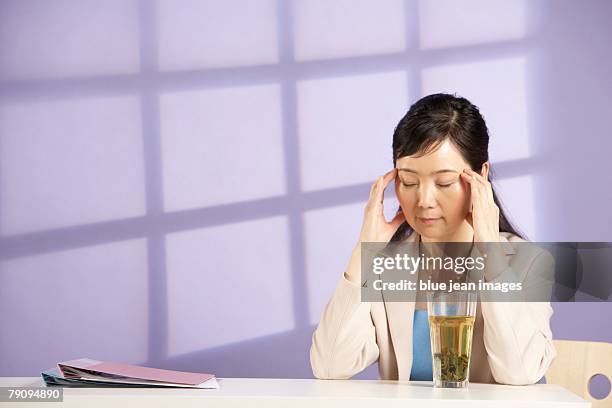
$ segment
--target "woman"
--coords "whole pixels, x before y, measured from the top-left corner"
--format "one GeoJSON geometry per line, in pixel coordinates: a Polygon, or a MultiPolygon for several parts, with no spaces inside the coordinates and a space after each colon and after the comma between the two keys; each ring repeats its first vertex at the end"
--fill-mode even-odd
{"type": "MultiPolygon", "coordinates": [[[[487,127],[478,109],[466,99],[446,94],[434,94],[423,98],[414,104],[396,127],[393,137],[393,169],[377,179],[371,188],[358,243],[312,338],[310,357],[314,376],[325,379],[345,379],[353,376],[378,360],[380,379],[407,380],[431,380],[431,355],[426,305],[422,302],[361,302],[360,243],[398,241],[413,242],[473,242],[476,246],[486,242],[501,242],[496,253],[488,254],[485,270],[485,281],[494,281],[510,273],[521,278],[553,270],[552,257],[545,251],[514,244],[524,241],[505,216],[489,180],[488,144],[489,140],[487,127]],[[395,180],[395,191],[401,208],[392,221],[386,222],[383,213],[384,190],[391,181],[395,180]]],[[[542,378],[556,354],[549,323],[553,311],[549,302],[478,302],[474,328],[469,380],[475,382],[523,385],[536,383],[542,378]]]]}

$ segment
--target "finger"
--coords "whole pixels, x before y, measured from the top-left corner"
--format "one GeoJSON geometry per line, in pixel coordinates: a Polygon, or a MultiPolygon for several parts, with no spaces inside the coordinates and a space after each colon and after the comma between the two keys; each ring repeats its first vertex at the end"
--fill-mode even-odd
{"type": "Polygon", "coordinates": [[[371,186],[370,190],[369,199],[370,201],[374,197],[376,188],[380,179],[380,176],[371,186]]]}
{"type": "Polygon", "coordinates": [[[472,204],[472,212],[477,211],[480,207],[482,193],[481,195],[481,185],[475,178],[470,175],[466,173],[462,173],[461,176],[468,183],[470,187],[471,200],[472,204]]]}
{"type": "Polygon", "coordinates": [[[492,183],[489,179],[489,174],[487,174],[487,177],[475,172],[475,173],[482,182],[485,188],[487,197],[492,201],[493,201],[492,187],[492,183]]]}
{"type": "Polygon", "coordinates": [[[465,170],[468,174],[472,176],[473,178],[479,185],[484,191],[480,192],[483,199],[487,198],[493,202],[494,201],[492,191],[492,186],[490,181],[480,174],[471,169],[467,168],[465,170]]]}
{"type": "Polygon", "coordinates": [[[469,168],[464,169],[464,171],[470,175],[485,189],[486,193],[484,191],[482,194],[487,196],[492,202],[493,200],[492,185],[490,181],[486,179],[480,174],[476,172],[469,168]]]}
{"type": "Polygon", "coordinates": [[[395,168],[383,175],[381,184],[382,183],[380,187],[378,187],[376,200],[381,203],[383,202],[384,196],[384,191],[390,182],[392,180],[395,178],[396,170],[395,168]]]}
{"type": "Polygon", "coordinates": [[[371,186],[370,193],[370,198],[374,195],[376,194],[376,190],[379,185],[380,180],[385,178],[386,177],[391,173],[393,173],[395,169],[392,170],[384,174],[383,176],[379,176],[376,180],[371,186]]]}
{"type": "Polygon", "coordinates": [[[378,194],[384,178],[386,174],[385,175],[379,176],[373,184],[370,191],[370,195],[369,200],[373,203],[378,201],[378,194]]]}
{"type": "Polygon", "coordinates": [[[487,181],[486,186],[487,194],[489,198],[492,202],[494,202],[493,191],[492,187],[492,183],[489,181],[487,181]]]}
{"type": "Polygon", "coordinates": [[[472,212],[468,212],[467,216],[466,214],[466,219],[472,228],[474,227],[473,222],[473,214],[472,212]]]}
{"type": "Polygon", "coordinates": [[[466,171],[465,171],[460,175],[463,180],[467,182],[471,185],[475,185],[477,186],[480,184],[478,180],[473,176],[466,171]]]}
{"type": "Polygon", "coordinates": [[[395,168],[393,168],[393,169],[387,172],[383,177],[383,184],[385,188],[392,180],[394,180],[397,173],[397,169],[395,168]]]}
{"type": "Polygon", "coordinates": [[[465,168],[464,171],[465,172],[469,175],[473,177],[476,181],[484,185],[486,181],[482,175],[476,172],[469,168],[465,168]]]}
{"type": "Polygon", "coordinates": [[[492,191],[490,192],[487,190],[491,189],[490,184],[486,179],[479,174],[470,169],[465,169],[464,175],[467,173],[467,180],[473,180],[473,183],[478,191],[478,195],[481,200],[485,201],[492,198],[492,191]]]}

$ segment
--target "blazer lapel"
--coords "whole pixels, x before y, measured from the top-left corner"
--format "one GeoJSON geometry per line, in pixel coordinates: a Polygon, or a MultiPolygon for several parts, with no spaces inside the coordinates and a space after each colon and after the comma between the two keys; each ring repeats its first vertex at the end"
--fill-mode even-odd
{"type": "MultiPolygon", "coordinates": [[[[407,380],[410,378],[413,356],[412,350],[413,346],[412,338],[416,293],[414,292],[409,292],[410,299],[403,295],[401,301],[393,301],[386,299],[383,292],[383,301],[387,316],[387,320],[398,368],[398,380],[407,380]]],[[[419,235],[415,231],[402,243],[419,243],[419,235]]],[[[405,279],[417,282],[417,274],[412,275],[407,273],[405,279]]],[[[410,249],[413,253],[408,256],[418,256],[416,245],[411,245],[410,249]]],[[[379,276],[384,281],[384,273],[379,276]]]]}
{"type": "MultiPolygon", "coordinates": [[[[500,233],[499,238],[499,244],[502,250],[506,256],[510,256],[515,254],[516,250],[503,233],[500,233]]],[[[475,269],[470,272],[469,280],[476,283],[480,280],[484,281],[485,277],[484,270],[477,270],[475,269]]],[[[478,250],[476,245],[474,245],[470,254],[470,257],[475,258],[483,256],[479,250],[478,250]]]]}

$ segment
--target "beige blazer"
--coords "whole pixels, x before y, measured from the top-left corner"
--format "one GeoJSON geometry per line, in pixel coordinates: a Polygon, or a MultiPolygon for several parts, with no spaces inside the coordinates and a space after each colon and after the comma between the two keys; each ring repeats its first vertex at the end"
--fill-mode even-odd
{"type": "MultiPolygon", "coordinates": [[[[387,380],[409,380],[412,367],[412,330],[415,302],[361,302],[361,287],[349,281],[343,274],[323,312],[322,318],[312,337],[310,360],[314,376],[321,379],[348,379],[378,361],[380,378],[387,380]]],[[[479,302],[475,318],[469,377],[470,382],[523,385],[536,383],[543,377],[556,354],[549,322],[553,312],[549,302],[479,302]]],[[[509,262],[510,269],[520,281],[524,282],[532,271],[554,274],[554,262],[551,254],[534,246],[517,246],[512,243],[524,241],[515,235],[507,233],[500,233],[500,241],[509,262]]],[[[418,242],[420,237],[414,231],[404,242],[418,242]]]]}

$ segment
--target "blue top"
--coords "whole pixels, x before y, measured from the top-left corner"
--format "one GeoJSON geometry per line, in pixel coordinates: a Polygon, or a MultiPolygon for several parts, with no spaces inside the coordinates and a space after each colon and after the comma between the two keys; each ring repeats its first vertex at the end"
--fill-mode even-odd
{"type": "Polygon", "coordinates": [[[423,381],[432,381],[433,377],[432,368],[432,359],[430,339],[430,332],[428,314],[427,310],[415,310],[413,326],[413,360],[410,378],[410,380],[423,381]]]}

